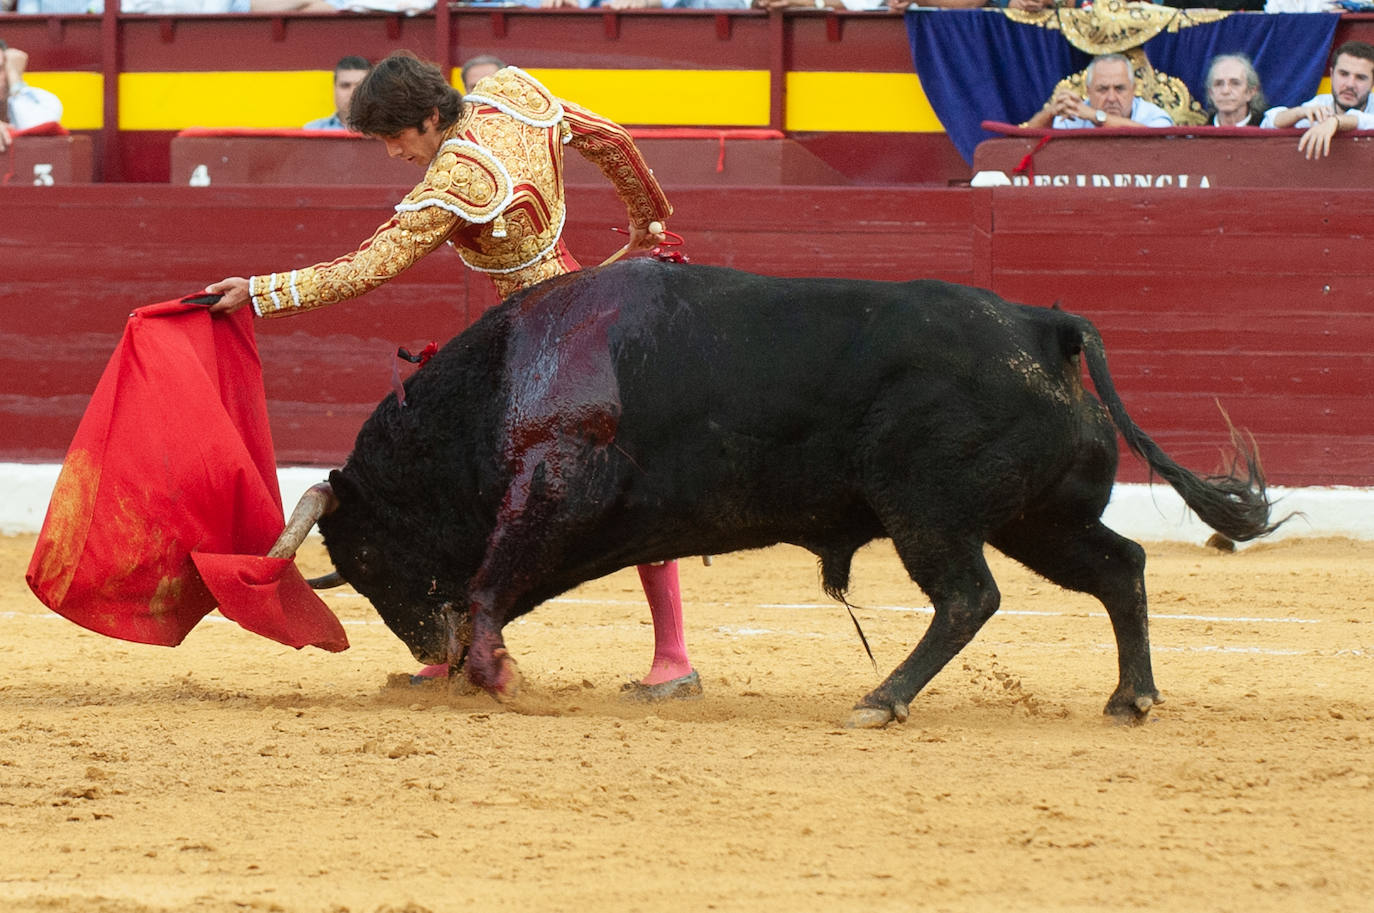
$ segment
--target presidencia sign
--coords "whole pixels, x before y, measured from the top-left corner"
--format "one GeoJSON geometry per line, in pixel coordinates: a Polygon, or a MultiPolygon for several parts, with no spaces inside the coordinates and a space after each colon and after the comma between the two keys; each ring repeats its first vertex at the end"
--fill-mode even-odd
{"type": "Polygon", "coordinates": [[[1297,147],[1304,130],[1215,127],[1091,130],[1031,130],[1008,127],[1012,133],[979,143],[973,158],[974,185],[1073,188],[1152,188],[1163,189],[1347,187],[1374,187],[1374,132],[1341,133],[1337,141],[1342,145],[1328,157],[1308,160],[1297,147]]]}

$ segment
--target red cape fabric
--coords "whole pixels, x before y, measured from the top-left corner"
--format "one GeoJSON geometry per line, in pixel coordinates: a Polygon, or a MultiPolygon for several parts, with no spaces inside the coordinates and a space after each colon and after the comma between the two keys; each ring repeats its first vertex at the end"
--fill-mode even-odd
{"type": "Polygon", "coordinates": [[[84,414],[62,467],[27,575],[29,586],[44,604],[78,624],[108,636],[144,643],[174,646],[217,604],[223,614],[249,630],[297,648],[310,644],[332,651],[347,649],[347,639],[337,619],[304,581],[293,561],[262,558],[283,529],[284,521],[251,314],[246,308],[228,316],[211,316],[205,307],[173,300],[135,310],[84,414]]]}

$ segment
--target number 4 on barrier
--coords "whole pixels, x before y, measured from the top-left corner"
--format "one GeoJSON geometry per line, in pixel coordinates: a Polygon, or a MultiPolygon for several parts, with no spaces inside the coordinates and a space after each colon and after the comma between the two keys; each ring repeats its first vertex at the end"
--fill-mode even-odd
{"type": "Polygon", "coordinates": [[[188,182],[189,186],[209,186],[211,183],[208,167],[204,164],[199,164],[193,169],[188,182]]]}

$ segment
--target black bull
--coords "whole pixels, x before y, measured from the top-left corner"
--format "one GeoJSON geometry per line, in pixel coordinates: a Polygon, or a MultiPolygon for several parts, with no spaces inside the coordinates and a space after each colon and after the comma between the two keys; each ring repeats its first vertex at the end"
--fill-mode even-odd
{"type": "Polygon", "coordinates": [[[506,623],[583,582],[638,563],[792,543],[819,556],[824,589],[837,598],[847,590],[853,553],[871,539],[890,537],[905,568],[934,605],[933,620],[910,656],[857,704],[851,723],[874,726],[906,717],[908,703],[996,612],[1001,597],[983,556],[985,542],[1060,586],[1095,595],[1108,612],[1118,647],[1119,679],[1105,712],[1138,720],[1159,700],[1149,656],[1143,549],[1100,523],[1117,471],[1116,431],[1209,526],[1239,541],[1270,533],[1270,506],[1253,448],[1240,444],[1244,473],[1200,478],[1178,465],[1132,422],[1113,387],[1100,337],[1089,321],[1062,311],[1011,304],[984,290],[943,283],[768,278],[724,269],[640,261],[561,276],[510,298],[453,340],[405,384],[405,403],[390,395],[364,424],[344,469],[331,473],[321,531],[335,566],[422,662],[465,662],[469,679],[499,696],[514,684],[501,633],[506,623]],[[1082,386],[1083,360],[1098,397],[1082,386]]]}

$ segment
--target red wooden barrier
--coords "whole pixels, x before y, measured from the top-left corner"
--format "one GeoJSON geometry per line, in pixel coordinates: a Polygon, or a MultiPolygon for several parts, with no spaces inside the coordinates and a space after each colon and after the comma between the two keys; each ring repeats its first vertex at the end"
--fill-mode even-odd
{"type": "Polygon", "coordinates": [[[1138,420],[1188,465],[1211,469],[1216,454],[1217,400],[1237,424],[1255,432],[1273,478],[1291,484],[1370,484],[1374,475],[1374,295],[1365,247],[1374,192],[1293,190],[1127,191],[1023,189],[995,191],[994,288],[1011,297],[1040,303],[1055,295],[1066,309],[1089,316],[1101,328],[1123,398],[1138,420]]]}
{"type": "MultiPolygon", "coordinates": [[[[416,180],[419,174],[412,163],[384,158],[377,141],[345,133],[332,134],[304,131],[195,129],[183,131],[171,140],[171,183],[196,186],[236,184],[399,184],[416,180]]],[[[773,130],[675,129],[633,129],[637,144],[662,184],[709,186],[839,185],[851,182],[798,143],[773,130]]],[[[578,154],[566,156],[566,179],[569,184],[599,184],[606,180],[597,169],[578,154]]]]}
{"type": "MultiPolygon", "coordinates": [[[[95,185],[79,191],[56,187],[0,190],[0,206],[6,214],[0,242],[6,275],[0,285],[0,430],[0,460],[59,460],[131,307],[193,292],[219,278],[307,265],[348,251],[370,234],[408,187],[179,187],[148,185],[95,185]]],[[[685,251],[695,260],[783,274],[862,275],[893,279],[926,274],[971,282],[969,232],[971,195],[965,190],[732,189],[672,191],[679,215],[671,224],[689,239],[685,251]]],[[[380,290],[322,313],[257,323],[278,456],[283,463],[339,463],[362,421],[388,389],[394,349],[450,338],[497,300],[487,280],[465,269],[457,257],[441,250],[380,290]]],[[[597,263],[624,242],[609,229],[624,224],[625,211],[604,184],[597,188],[570,187],[567,239],[583,263],[597,263]]]]}
{"type": "MultiPolygon", "coordinates": [[[[988,286],[1009,298],[1044,307],[1055,301],[1094,320],[1104,335],[1120,393],[1139,422],[1184,463],[1203,472],[1216,468],[1225,436],[1217,402],[1258,437],[1272,481],[1286,485],[1374,483],[1374,267],[1365,253],[1374,191],[1224,190],[1195,191],[768,187],[755,189],[672,188],[675,219],[693,260],[781,275],[829,275],[889,279],[929,276],[988,286]]],[[[219,277],[306,265],[350,250],[381,222],[405,188],[92,186],[0,189],[0,260],[5,266],[0,299],[0,460],[60,459],[130,307],[194,291],[219,277]]],[[[487,283],[441,252],[382,290],[323,312],[258,324],[277,452],[282,463],[338,464],[363,419],[387,392],[394,348],[447,339],[495,301],[487,283]]],[[[624,211],[605,187],[570,187],[569,243],[583,262],[596,263],[622,243],[609,229],[623,221],[624,211]]],[[[1143,480],[1140,462],[1124,456],[1121,478],[1143,480]]]]}
{"type": "Polygon", "coordinates": [[[46,186],[61,184],[86,184],[92,181],[94,168],[91,137],[84,135],[63,135],[49,136],[20,134],[6,151],[0,154],[0,184],[11,186],[31,185],[46,186]]]}

